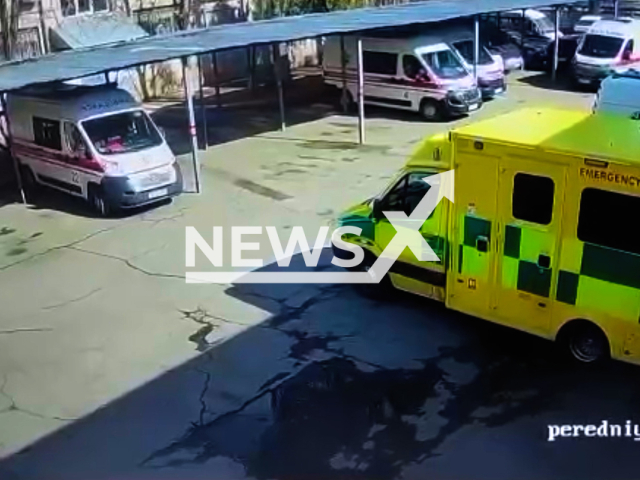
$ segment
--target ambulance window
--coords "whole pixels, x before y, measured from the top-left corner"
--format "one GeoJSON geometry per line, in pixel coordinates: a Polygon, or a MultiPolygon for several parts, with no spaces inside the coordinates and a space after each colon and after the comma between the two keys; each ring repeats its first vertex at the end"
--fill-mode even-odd
{"type": "Polygon", "coordinates": [[[398,54],[382,52],[365,51],[363,54],[363,69],[365,72],[377,74],[395,75],[397,72],[398,54]]]}
{"type": "Polygon", "coordinates": [[[600,189],[588,188],[582,191],[579,215],[577,234],[579,240],[603,246],[636,254],[640,254],[640,242],[638,242],[638,230],[631,213],[640,211],[640,197],[617,193],[600,189]]]}
{"type": "Polygon", "coordinates": [[[512,204],[512,213],[514,218],[538,224],[546,225],[551,222],[554,199],[554,183],[551,178],[523,173],[517,173],[514,178],[512,204]]]}
{"type": "Polygon", "coordinates": [[[407,189],[405,197],[405,205],[404,210],[407,215],[410,215],[425,195],[430,188],[430,184],[426,183],[423,179],[430,174],[420,173],[413,173],[408,176],[407,189]]]}
{"type": "Polygon", "coordinates": [[[47,119],[39,117],[33,117],[33,126],[34,140],[36,144],[48,148],[58,150],[62,149],[60,125],[59,121],[47,119]]]}
{"type": "Polygon", "coordinates": [[[404,211],[404,199],[407,180],[406,176],[399,181],[385,197],[382,202],[381,207],[381,211],[404,211]]]}

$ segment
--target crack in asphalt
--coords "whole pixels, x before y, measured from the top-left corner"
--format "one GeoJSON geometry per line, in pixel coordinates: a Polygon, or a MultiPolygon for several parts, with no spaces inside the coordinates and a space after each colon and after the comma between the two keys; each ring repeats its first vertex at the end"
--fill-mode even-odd
{"type": "Polygon", "coordinates": [[[210,342],[205,338],[219,325],[210,320],[215,320],[226,323],[247,327],[248,325],[243,323],[234,321],[211,313],[207,310],[199,306],[194,310],[178,310],[183,315],[183,319],[189,320],[201,326],[197,331],[188,337],[188,340],[196,344],[197,350],[203,352],[220,342],[220,339],[210,342]]]}
{"type": "Polygon", "coordinates": [[[3,381],[0,387],[0,395],[7,399],[11,403],[8,407],[0,411],[0,415],[12,411],[16,411],[32,417],[48,420],[55,420],[65,422],[69,422],[78,420],[78,418],[71,418],[56,416],[50,416],[38,413],[18,406],[13,397],[8,394],[5,389],[8,381],[6,373],[3,377],[3,381]]]}
{"type": "Polygon", "coordinates": [[[204,426],[204,416],[207,411],[207,406],[206,402],[205,397],[208,391],[211,378],[211,373],[206,371],[200,370],[196,370],[206,376],[205,377],[205,381],[201,392],[199,397],[199,401],[201,405],[201,408],[199,414],[199,421],[196,425],[195,423],[194,426],[204,426]]]}
{"type": "Polygon", "coordinates": [[[83,295],[66,301],[48,306],[43,307],[42,310],[50,310],[63,307],[71,304],[76,303],[88,298],[94,294],[102,290],[102,287],[98,287],[83,295]]]}
{"type": "Polygon", "coordinates": [[[50,327],[34,327],[32,328],[27,327],[23,328],[19,328],[7,330],[0,330],[0,335],[6,335],[19,333],[40,332],[44,332],[53,331],[54,329],[50,327]]]}
{"type": "Polygon", "coordinates": [[[156,272],[152,272],[145,269],[134,264],[128,259],[109,254],[102,253],[73,246],[67,246],[66,248],[76,251],[100,257],[119,261],[133,270],[148,276],[160,278],[169,278],[185,280],[186,279],[185,275],[171,274],[156,272]]]}

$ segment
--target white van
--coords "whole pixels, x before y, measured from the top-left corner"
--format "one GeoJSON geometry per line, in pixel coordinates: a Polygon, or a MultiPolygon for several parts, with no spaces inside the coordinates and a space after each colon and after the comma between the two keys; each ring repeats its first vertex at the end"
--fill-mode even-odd
{"type": "Polygon", "coordinates": [[[593,104],[593,113],[599,114],[602,113],[620,115],[632,117],[637,119],[640,118],[640,72],[635,70],[629,70],[624,72],[616,73],[604,79],[601,83],[593,104]]]}
{"type": "Polygon", "coordinates": [[[615,67],[624,66],[628,67],[638,63],[640,59],[640,21],[629,19],[619,19],[615,20],[604,20],[596,21],[583,36],[577,48],[573,63],[573,76],[576,83],[588,85],[597,84],[610,74],[615,67]]]}
{"type": "Polygon", "coordinates": [[[178,195],[182,190],[182,178],[174,156],[162,134],[142,107],[130,94],[114,85],[86,86],[61,84],[52,88],[36,88],[8,95],[7,106],[13,140],[12,152],[20,165],[25,187],[33,189],[38,185],[45,185],[88,200],[98,213],[103,216],[116,209],[138,206],[178,195]]]}
{"type": "MultiPolygon", "coordinates": [[[[492,55],[485,45],[481,45],[479,49],[479,55],[477,69],[478,79],[478,83],[483,99],[489,99],[494,97],[499,94],[503,93],[506,89],[504,69],[504,64],[500,55],[492,55]]],[[[461,58],[468,71],[473,72],[473,67],[475,48],[475,33],[472,29],[460,27],[440,29],[430,29],[430,35],[437,35],[453,49],[461,58]]]]}
{"type": "MultiPolygon", "coordinates": [[[[481,95],[473,77],[465,67],[460,57],[439,37],[421,36],[408,36],[400,38],[381,36],[363,38],[364,102],[368,104],[419,112],[425,119],[432,120],[460,115],[479,109],[482,103],[481,95]]],[[[323,70],[325,83],[342,89],[343,81],[340,40],[339,35],[326,38],[323,56],[323,70]]],[[[346,68],[346,88],[351,101],[357,97],[357,41],[355,36],[345,36],[346,68]]]]}

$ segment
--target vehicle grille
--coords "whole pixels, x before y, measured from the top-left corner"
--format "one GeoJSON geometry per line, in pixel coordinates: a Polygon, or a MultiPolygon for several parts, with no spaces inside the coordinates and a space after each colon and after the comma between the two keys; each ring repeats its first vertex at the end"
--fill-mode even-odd
{"type": "Polygon", "coordinates": [[[502,79],[489,80],[485,80],[479,79],[479,83],[481,87],[488,88],[499,88],[503,87],[503,83],[504,83],[502,79]]]}
{"type": "Polygon", "coordinates": [[[171,170],[167,170],[162,172],[152,172],[145,176],[140,179],[139,184],[142,188],[165,184],[170,182],[172,179],[172,174],[171,170]]]}

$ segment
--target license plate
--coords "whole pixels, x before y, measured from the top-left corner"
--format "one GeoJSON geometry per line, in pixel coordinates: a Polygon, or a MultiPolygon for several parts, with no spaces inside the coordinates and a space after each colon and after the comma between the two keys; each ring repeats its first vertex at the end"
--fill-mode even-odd
{"type": "Polygon", "coordinates": [[[473,111],[478,109],[478,104],[471,104],[473,105],[469,105],[468,109],[469,111],[473,111]]]}
{"type": "Polygon", "coordinates": [[[495,88],[495,93],[498,94],[503,93],[504,89],[502,88],[497,88],[496,90],[495,88]]]}
{"type": "Polygon", "coordinates": [[[168,194],[168,190],[169,189],[165,188],[164,189],[160,189],[152,191],[148,193],[148,199],[152,199],[160,197],[165,196],[168,194]]]}
{"type": "Polygon", "coordinates": [[[589,84],[592,82],[588,79],[580,78],[578,78],[578,82],[584,84],[589,84]]]}

